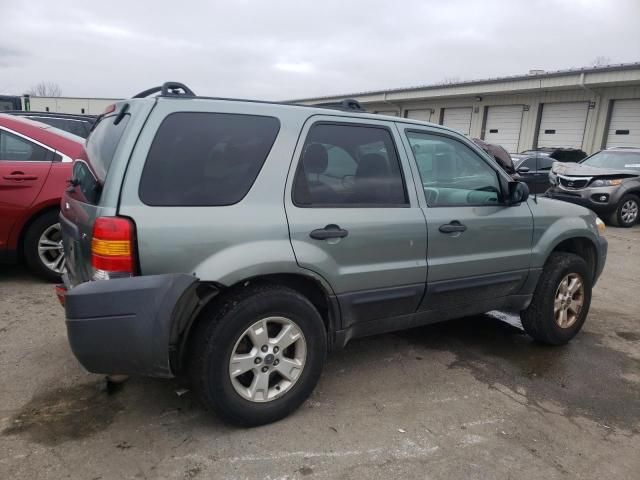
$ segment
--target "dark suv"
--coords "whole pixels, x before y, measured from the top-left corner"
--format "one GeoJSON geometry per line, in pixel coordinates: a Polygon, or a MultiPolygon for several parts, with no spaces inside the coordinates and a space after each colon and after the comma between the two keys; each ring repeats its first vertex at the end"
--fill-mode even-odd
{"type": "Polygon", "coordinates": [[[61,220],[67,264],[65,308],[69,341],[76,357],[91,373],[185,376],[202,402],[229,421],[247,426],[275,421],[297,408],[316,387],[328,350],[344,347],[350,339],[500,309],[521,312],[524,329],[535,339],[551,344],[565,344],[580,331],[589,310],[592,289],[604,266],[607,246],[601,221],[586,208],[544,198],[529,201],[527,187],[506,174],[496,161],[463,135],[445,127],[407,119],[364,113],[357,108],[337,109],[263,102],[197,97],[185,86],[167,84],[144,94],[162,93],[158,97],[125,99],[108,109],[87,140],[86,156],[73,163],[73,179],[62,201],[61,220]]]}
{"type": "Polygon", "coordinates": [[[614,225],[624,227],[631,227],[638,221],[640,202],[640,148],[617,147],[601,151],[578,163],[555,163],[549,173],[549,180],[552,186],[547,193],[550,197],[585,206],[589,208],[614,225]]]}

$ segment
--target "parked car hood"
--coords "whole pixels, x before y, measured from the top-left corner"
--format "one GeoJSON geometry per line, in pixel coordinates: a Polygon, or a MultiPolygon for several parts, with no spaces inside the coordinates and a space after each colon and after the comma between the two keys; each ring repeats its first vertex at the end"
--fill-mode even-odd
{"type": "Polygon", "coordinates": [[[574,163],[568,163],[556,162],[553,166],[552,171],[557,174],[569,176],[586,176],[593,177],[598,176],[609,177],[613,176],[620,177],[625,177],[640,176],[640,171],[629,169],[611,169],[594,167],[586,165],[574,163]]]}

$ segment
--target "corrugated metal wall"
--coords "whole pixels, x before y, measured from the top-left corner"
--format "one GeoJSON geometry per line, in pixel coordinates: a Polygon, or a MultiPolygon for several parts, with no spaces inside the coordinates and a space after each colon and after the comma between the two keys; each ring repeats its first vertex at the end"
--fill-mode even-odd
{"type": "MultiPolygon", "coordinates": [[[[523,105],[523,113],[518,147],[519,151],[536,147],[540,118],[543,105],[549,103],[588,102],[589,104],[582,147],[587,153],[592,153],[602,148],[605,144],[613,101],[617,99],[640,99],[640,86],[621,86],[615,87],[553,91],[492,95],[424,101],[393,102],[403,117],[412,117],[411,112],[417,110],[432,110],[431,122],[440,123],[445,108],[472,107],[472,116],[469,137],[482,138],[487,107],[502,105],[523,105]]],[[[370,111],[389,111],[389,101],[382,103],[364,103],[365,108],[370,111]]]]}

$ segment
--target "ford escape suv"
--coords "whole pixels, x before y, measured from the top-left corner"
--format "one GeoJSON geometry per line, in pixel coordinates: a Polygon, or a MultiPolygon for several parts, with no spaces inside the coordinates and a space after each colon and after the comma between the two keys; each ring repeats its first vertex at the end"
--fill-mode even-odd
{"type": "Polygon", "coordinates": [[[231,423],[249,426],[276,421],[294,410],[308,397],[319,379],[327,351],[345,346],[350,339],[499,309],[521,312],[524,328],[534,339],[550,344],[564,344],[580,331],[589,310],[592,289],[604,266],[607,247],[600,220],[586,208],[545,198],[529,199],[526,185],[512,180],[491,157],[462,135],[444,127],[406,119],[367,114],[350,101],[334,108],[198,97],[182,84],[168,83],[108,108],[87,140],[86,155],[74,161],[72,182],[62,201],[61,218],[67,262],[64,298],[69,343],[79,361],[89,372],[187,378],[203,404],[231,423]]]}

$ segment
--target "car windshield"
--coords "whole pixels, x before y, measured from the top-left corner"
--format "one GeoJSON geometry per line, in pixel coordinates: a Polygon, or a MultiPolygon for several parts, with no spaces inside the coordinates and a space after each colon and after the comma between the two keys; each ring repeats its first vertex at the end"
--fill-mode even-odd
{"type": "Polygon", "coordinates": [[[622,169],[640,170],[640,152],[610,151],[602,151],[597,153],[581,162],[584,165],[601,168],[622,169]]]}

